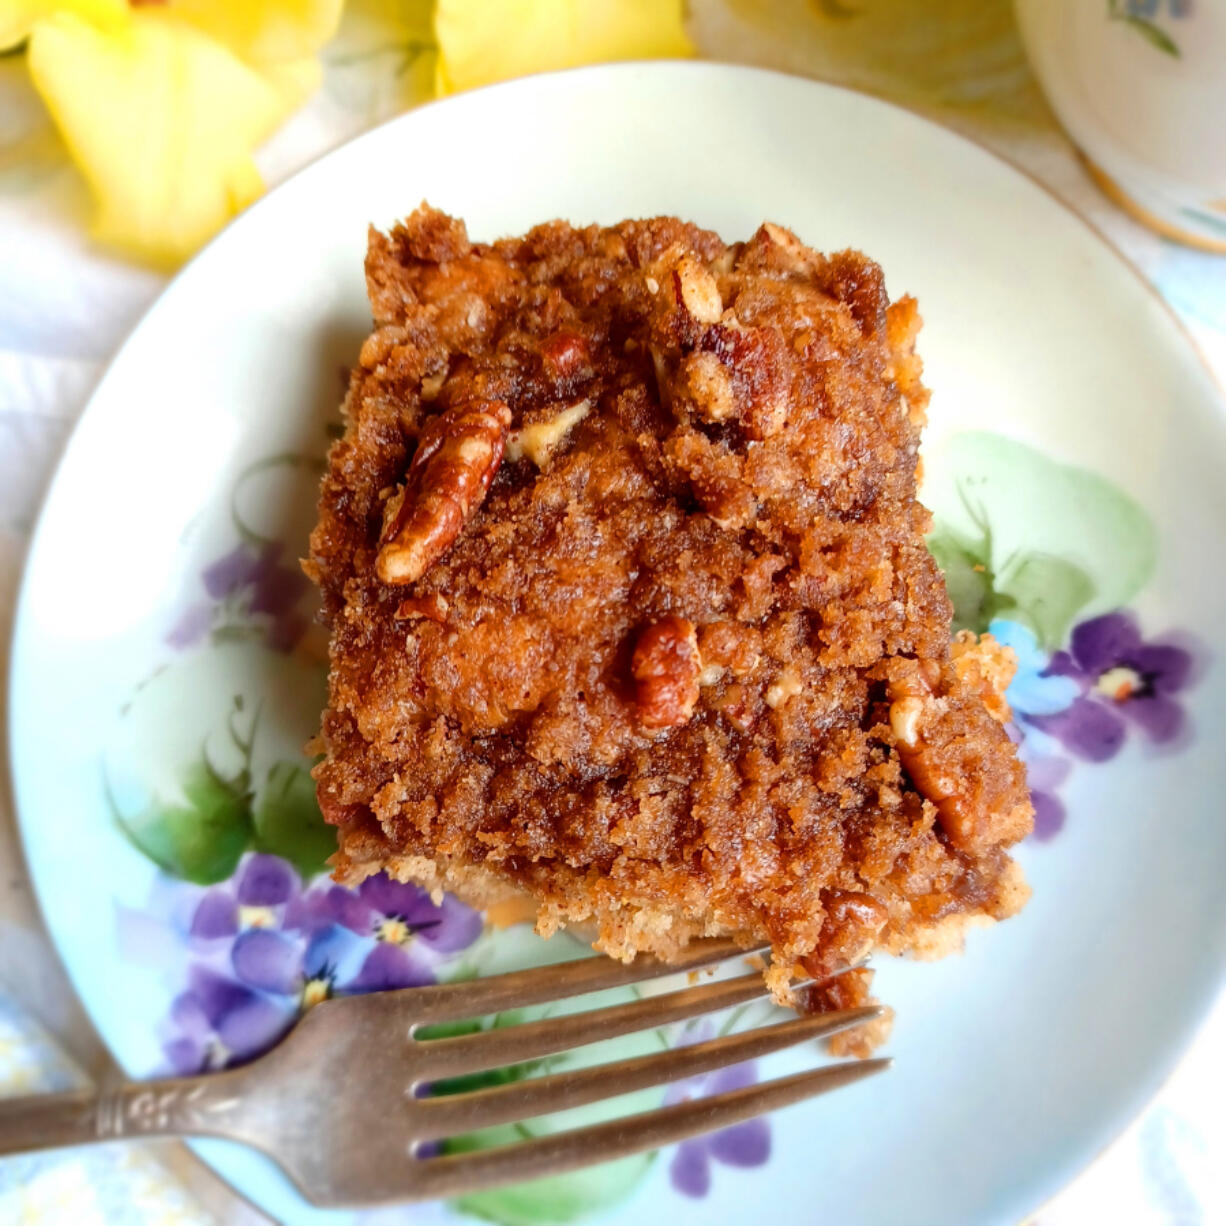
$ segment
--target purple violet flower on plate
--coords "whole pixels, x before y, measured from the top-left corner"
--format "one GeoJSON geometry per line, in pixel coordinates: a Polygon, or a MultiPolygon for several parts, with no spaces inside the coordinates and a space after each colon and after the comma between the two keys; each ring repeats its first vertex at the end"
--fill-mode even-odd
{"type": "MultiPolygon", "coordinates": [[[[669,1168],[670,1181],[676,1190],[691,1198],[703,1198],[709,1192],[712,1180],[711,1169],[713,1162],[742,1169],[763,1165],[769,1160],[771,1147],[770,1126],[766,1119],[758,1117],[716,1132],[688,1139],[677,1146],[669,1168]]],[[[669,1091],[665,1103],[676,1103],[699,1097],[708,1097],[746,1087],[756,1082],[756,1066],[752,1061],[678,1083],[669,1091]]]]}
{"type": "Polygon", "coordinates": [[[1194,660],[1189,649],[1171,642],[1144,641],[1133,613],[1118,610],[1081,623],[1073,629],[1069,649],[1054,654],[1049,671],[1054,676],[1069,678],[1078,683],[1082,692],[1065,711],[1054,714],[1025,716],[1026,721],[1061,742],[1070,753],[1089,762],[1104,762],[1114,757],[1124,742],[1129,724],[1136,727],[1155,745],[1169,745],[1177,741],[1185,725],[1185,713],[1177,697],[1192,681],[1194,660]]]}

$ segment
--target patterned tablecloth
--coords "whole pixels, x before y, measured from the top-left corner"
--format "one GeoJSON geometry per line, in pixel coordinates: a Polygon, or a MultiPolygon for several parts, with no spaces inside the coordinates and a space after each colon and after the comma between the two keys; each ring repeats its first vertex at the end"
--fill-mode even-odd
{"type": "MultiPolygon", "coordinates": [[[[1049,113],[1025,64],[1007,0],[870,0],[855,6],[806,0],[693,0],[690,28],[702,54],[803,73],[881,94],[956,128],[1025,168],[1100,229],[1166,296],[1226,384],[1226,257],[1195,253],[1142,230],[1099,195],[1049,113]]],[[[101,255],[83,236],[84,188],[57,146],[19,57],[0,58],[0,636],[6,638],[22,557],[42,491],[68,433],[107,360],[163,285],[161,277],[101,255]]],[[[1076,1182],[1036,1214],[1043,1226],[1111,1222],[1119,1226],[1195,1226],[1226,1221],[1226,1115],[1221,1106],[1226,1077],[1226,1007],[1224,1000],[1156,1101],[1076,1182]]],[[[180,1145],[100,1148],[0,1161],[0,1223],[36,1223],[40,1226],[249,1224],[266,1221],[219,1182],[180,1145]]],[[[42,928],[19,853],[6,780],[0,779],[0,1095],[54,1090],[104,1075],[110,1063],[76,1001],[42,928]]],[[[351,0],[342,34],[326,51],[325,86],[261,153],[261,167],[272,185],[318,154],[411,104],[423,81],[412,46],[398,45],[371,16],[379,0],[351,0]]],[[[384,1212],[370,1217],[388,1224],[404,1215],[384,1212]]]]}

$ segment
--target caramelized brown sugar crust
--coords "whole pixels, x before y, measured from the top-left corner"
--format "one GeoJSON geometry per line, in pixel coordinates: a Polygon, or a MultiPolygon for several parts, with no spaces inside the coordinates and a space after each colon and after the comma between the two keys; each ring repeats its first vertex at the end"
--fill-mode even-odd
{"type": "Polygon", "coordinates": [[[332,668],[316,778],[322,811],[339,829],[336,877],[350,883],[380,869],[485,904],[527,895],[543,932],[581,924],[609,954],[673,953],[695,934],[724,934],[774,945],[777,991],[798,962],[817,975],[877,947],[940,954],[973,918],[1002,918],[1021,907],[1027,891],[1006,851],[1032,827],[1024,774],[1004,727],[1010,653],[988,640],[950,642],[951,607],[924,538],[930,517],[917,499],[917,452],[927,399],[913,345],[920,322],[913,299],[888,300],[879,266],[855,251],[821,256],[770,223],[737,245],[670,217],[580,229],[556,221],[491,245],[470,243],[463,223],[424,206],[387,235],[371,231],[366,270],[374,323],[345,400],[345,433],[331,452],[307,569],[322,589],[332,668]]]}

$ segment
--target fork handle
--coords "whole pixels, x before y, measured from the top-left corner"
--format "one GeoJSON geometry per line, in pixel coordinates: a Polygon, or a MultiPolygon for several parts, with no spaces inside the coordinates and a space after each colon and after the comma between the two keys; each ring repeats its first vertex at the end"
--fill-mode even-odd
{"type": "Polygon", "coordinates": [[[230,1135],[226,1124],[239,1100],[232,1094],[233,1085],[224,1073],[205,1077],[138,1083],[126,1082],[108,1087],[0,1100],[0,1155],[4,1155],[136,1137],[191,1135],[230,1135]]]}
{"type": "Polygon", "coordinates": [[[99,1095],[92,1089],[0,1100],[0,1154],[11,1154],[79,1144],[99,1140],[98,1117],[99,1095]]]}

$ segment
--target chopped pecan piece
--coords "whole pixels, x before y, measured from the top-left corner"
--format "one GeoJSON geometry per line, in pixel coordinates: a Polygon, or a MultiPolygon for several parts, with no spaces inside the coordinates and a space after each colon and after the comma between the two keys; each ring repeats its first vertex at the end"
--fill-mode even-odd
{"type": "Polygon", "coordinates": [[[777,678],[766,691],[765,702],[771,709],[777,709],[785,705],[793,697],[802,692],[804,688],[802,680],[797,675],[794,670],[785,669],[777,678]]]}
{"type": "Polygon", "coordinates": [[[964,824],[960,810],[958,778],[947,771],[940,757],[933,753],[933,745],[924,734],[933,732],[933,726],[941,715],[931,681],[916,667],[904,677],[888,682],[887,688],[890,726],[902,764],[919,792],[935,804],[946,829],[960,829],[964,824]]]}
{"type": "Polygon", "coordinates": [[[734,683],[727,686],[723,695],[713,704],[724,716],[734,728],[743,733],[749,731],[753,726],[756,714],[751,695],[747,687],[741,684],[734,683]]]}
{"type": "Polygon", "coordinates": [[[674,271],[674,286],[677,299],[694,319],[703,324],[715,324],[720,320],[724,308],[718,285],[709,270],[692,255],[685,254],[678,262],[674,271]]]}
{"type": "Polygon", "coordinates": [[[796,274],[802,274],[813,271],[815,260],[813,251],[805,247],[792,231],[769,221],[763,223],[758,234],[754,236],[754,241],[766,241],[771,249],[770,256],[770,264],[796,274]]]}
{"type": "Polygon", "coordinates": [[[485,497],[502,460],[511,414],[504,402],[480,401],[461,405],[428,420],[407,473],[402,492],[388,500],[376,569],[379,578],[387,584],[407,584],[417,580],[446,552],[485,497]]]}
{"type": "Polygon", "coordinates": [[[402,326],[392,324],[376,329],[363,343],[359,356],[359,364],[364,368],[373,370],[381,363],[385,361],[395,346],[404,343],[409,337],[408,330],[402,326]]]}
{"type": "Polygon", "coordinates": [[[583,337],[575,333],[563,330],[555,333],[541,342],[541,353],[544,370],[553,379],[565,379],[591,375],[593,371],[589,347],[583,337]]]}
{"type": "Polygon", "coordinates": [[[782,341],[768,329],[744,327],[732,319],[712,325],[699,339],[699,351],[715,360],[703,363],[695,379],[694,367],[689,367],[690,385],[705,416],[713,420],[716,413],[738,417],[750,438],[759,440],[771,438],[781,430],[788,418],[789,406],[787,381],[783,376],[782,341]]]}
{"type": "Polygon", "coordinates": [[[572,428],[590,414],[591,400],[584,400],[563,410],[550,419],[523,426],[509,434],[506,442],[505,459],[513,464],[526,456],[539,468],[543,468],[560,445],[564,442],[572,428]]]}
{"type": "Polygon", "coordinates": [[[698,414],[707,421],[720,423],[735,415],[736,407],[731,376],[713,352],[695,351],[684,359],[682,365],[686,385],[698,414]]]}
{"type": "Polygon", "coordinates": [[[632,673],[636,683],[636,700],[640,721],[645,727],[653,729],[679,726],[688,722],[699,697],[699,678],[702,668],[695,624],[685,619],[670,615],[648,626],[639,634],[632,658],[632,673]]]}
{"type": "Polygon", "coordinates": [[[438,593],[432,593],[421,597],[407,597],[400,602],[395,613],[396,620],[425,619],[441,624],[445,624],[449,605],[446,599],[438,593]]]}
{"type": "Polygon", "coordinates": [[[832,973],[841,968],[851,966],[868,956],[872,950],[877,937],[888,921],[888,912],[882,903],[861,892],[838,890],[831,890],[824,894],[823,901],[828,923],[824,926],[818,953],[826,973],[832,973]]]}
{"type": "MultiPolygon", "coordinates": [[[[806,1010],[812,1013],[833,1012],[863,1007],[879,1003],[870,991],[875,972],[869,968],[861,967],[818,983],[809,991],[806,1010]]],[[[893,1025],[894,1011],[886,1007],[880,1016],[836,1035],[828,1041],[828,1049],[831,1055],[838,1057],[852,1056],[863,1059],[888,1038],[893,1025]]],[[[806,969],[820,979],[825,972],[808,966],[806,959],[806,969]]]]}

